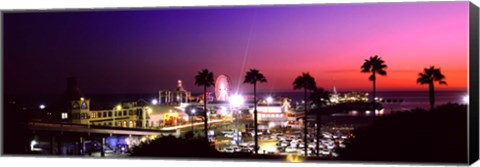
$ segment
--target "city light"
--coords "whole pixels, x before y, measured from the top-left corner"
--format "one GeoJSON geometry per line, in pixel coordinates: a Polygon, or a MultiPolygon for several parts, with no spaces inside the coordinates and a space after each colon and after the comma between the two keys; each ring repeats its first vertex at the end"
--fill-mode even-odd
{"type": "Polygon", "coordinates": [[[38,107],[43,110],[43,108],[44,110],[46,106],[43,104],[42,104],[38,107]]]}
{"type": "Polygon", "coordinates": [[[382,115],[384,114],[384,109],[380,109],[382,110],[379,110],[379,114],[382,115]]]}
{"type": "Polygon", "coordinates": [[[221,113],[222,115],[226,115],[227,113],[227,108],[224,106],[222,106],[221,109],[221,113]]]}
{"type": "Polygon", "coordinates": [[[302,157],[298,156],[299,155],[288,154],[286,157],[286,161],[291,162],[302,162],[304,161],[302,157]]]}
{"type": "Polygon", "coordinates": [[[191,110],[192,114],[195,114],[196,110],[194,109],[191,110]]]}
{"type": "Polygon", "coordinates": [[[122,106],[121,105],[117,105],[116,108],[116,110],[121,110],[122,108],[122,106]]]}
{"type": "Polygon", "coordinates": [[[465,95],[463,98],[463,102],[466,104],[470,103],[469,102],[469,95],[465,95]]]}
{"type": "Polygon", "coordinates": [[[85,100],[84,97],[81,97],[80,100],[83,101],[85,100]]]}
{"type": "Polygon", "coordinates": [[[243,96],[236,94],[231,96],[229,101],[231,105],[235,106],[236,107],[237,107],[243,104],[244,103],[244,99],[243,96]]]}
{"type": "Polygon", "coordinates": [[[152,135],[150,136],[149,137],[150,140],[154,140],[159,136],[155,135],[152,135]]]}
{"type": "Polygon", "coordinates": [[[275,127],[277,125],[273,122],[269,122],[268,127],[271,128],[275,127]]]}
{"type": "Polygon", "coordinates": [[[151,108],[147,107],[147,110],[148,114],[151,114],[153,111],[151,108]]]}
{"type": "Polygon", "coordinates": [[[271,97],[267,97],[266,100],[268,104],[269,102],[269,104],[273,102],[273,98],[271,97]]]}
{"type": "Polygon", "coordinates": [[[34,150],[34,146],[38,144],[38,142],[34,140],[32,140],[30,145],[31,149],[32,152],[34,150]]]}
{"type": "Polygon", "coordinates": [[[156,99],[152,99],[151,102],[152,105],[157,105],[158,104],[158,100],[156,99]]]}

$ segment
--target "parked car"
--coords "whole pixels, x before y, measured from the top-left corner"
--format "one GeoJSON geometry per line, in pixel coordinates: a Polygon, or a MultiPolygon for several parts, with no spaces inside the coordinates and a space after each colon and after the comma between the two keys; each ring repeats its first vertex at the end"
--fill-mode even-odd
{"type": "Polygon", "coordinates": [[[326,149],[322,149],[321,151],[320,149],[320,154],[325,155],[330,155],[331,151],[330,153],[330,150],[326,149]]]}
{"type": "Polygon", "coordinates": [[[292,147],[286,147],[285,152],[290,153],[297,152],[297,149],[292,147]]]}
{"type": "Polygon", "coordinates": [[[322,134],[324,138],[330,139],[334,137],[333,136],[331,133],[327,132],[323,132],[322,134]]]}
{"type": "Polygon", "coordinates": [[[233,153],[236,151],[234,149],[230,147],[228,147],[224,148],[221,152],[233,153]]]}
{"type": "Polygon", "coordinates": [[[235,132],[232,130],[228,130],[224,131],[221,131],[222,134],[232,134],[235,132]]]}
{"type": "MultiPolygon", "coordinates": [[[[254,131],[251,131],[249,132],[251,136],[255,136],[255,135],[254,131]]],[[[259,131],[257,131],[258,136],[259,135],[263,135],[263,132],[259,131]]]]}
{"type": "Polygon", "coordinates": [[[285,148],[286,147],[282,147],[281,146],[277,147],[277,150],[281,153],[286,151],[285,148]]]}
{"type": "Polygon", "coordinates": [[[278,138],[284,134],[281,133],[275,133],[271,134],[271,137],[274,138],[278,139],[278,138]]]}
{"type": "MultiPolygon", "coordinates": [[[[307,154],[309,155],[313,155],[313,151],[311,149],[307,149],[307,154]]],[[[301,153],[301,154],[305,156],[305,152],[302,148],[301,153]]]]}
{"type": "Polygon", "coordinates": [[[299,142],[298,145],[299,148],[304,148],[305,146],[306,145],[302,142],[299,142]]]}
{"type": "Polygon", "coordinates": [[[291,141],[290,144],[290,146],[295,148],[298,147],[299,142],[295,141],[291,141]]]}
{"type": "Polygon", "coordinates": [[[326,145],[327,149],[331,150],[335,148],[335,145],[333,144],[328,144],[326,145]]]}
{"type": "Polygon", "coordinates": [[[234,137],[233,133],[227,133],[223,135],[225,136],[223,137],[232,138],[234,137]]]}

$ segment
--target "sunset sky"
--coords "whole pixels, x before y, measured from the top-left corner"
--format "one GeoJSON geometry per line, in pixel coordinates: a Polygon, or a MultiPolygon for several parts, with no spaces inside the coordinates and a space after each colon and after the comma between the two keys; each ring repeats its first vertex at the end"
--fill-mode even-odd
{"type": "Polygon", "coordinates": [[[183,81],[185,89],[198,92],[202,89],[194,85],[194,76],[202,69],[207,68],[217,76],[221,74],[230,75],[233,87],[250,91],[251,86],[242,84],[245,72],[252,68],[258,68],[266,77],[269,83],[259,84],[259,91],[293,91],[292,81],[303,72],[309,72],[316,80],[318,86],[331,89],[334,83],[339,91],[359,90],[370,91],[373,84],[368,80],[369,74],[360,73],[360,68],[365,59],[375,55],[379,56],[388,64],[387,76],[377,78],[378,90],[427,90],[427,85],[416,85],[417,74],[430,65],[440,67],[449,86],[436,86],[441,90],[466,90],[468,75],[468,2],[423,2],[419,3],[384,3],[272,6],[177,8],[69,11],[34,11],[26,13],[7,13],[3,16],[4,70],[4,88],[7,93],[35,94],[50,93],[61,93],[65,90],[67,77],[76,76],[82,91],[87,94],[104,93],[154,93],[161,89],[175,89],[177,79],[183,81]]]}

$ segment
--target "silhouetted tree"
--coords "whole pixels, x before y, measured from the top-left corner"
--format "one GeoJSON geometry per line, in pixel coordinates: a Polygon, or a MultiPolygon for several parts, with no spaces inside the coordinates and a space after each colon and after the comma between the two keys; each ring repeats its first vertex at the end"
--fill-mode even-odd
{"type": "Polygon", "coordinates": [[[310,98],[312,102],[312,103],[316,105],[317,109],[315,110],[317,127],[316,128],[316,151],[317,149],[316,155],[319,156],[319,144],[321,132],[321,113],[320,113],[322,109],[321,109],[329,100],[330,96],[330,92],[326,91],[322,88],[316,88],[311,95],[310,98]]]}
{"type": "Polygon", "coordinates": [[[263,83],[267,82],[265,76],[256,69],[249,69],[251,70],[247,72],[245,76],[244,83],[246,83],[253,84],[254,88],[254,131],[255,137],[254,135],[255,143],[255,154],[258,154],[258,134],[257,136],[258,131],[257,114],[257,105],[256,90],[256,86],[257,82],[263,83]]]}
{"type": "Polygon", "coordinates": [[[441,73],[440,68],[436,68],[433,66],[429,67],[431,68],[424,68],[424,72],[423,73],[419,73],[419,76],[417,80],[417,84],[422,84],[420,85],[428,84],[429,86],[429,94],[431,109],[432,111],[434,108],[435,99],[434,90],[434,82],[438,82],[441,85],[446,85],[445,76],[441,73]]]}
{"type": "Polygon", "coordinates": [[[376,101],[375,103],[376,91],[376,74],[383,75],[381,76],[386,76],[387,74],[388,73],[384,70],[388,67],[387,66],[381,58],[376,55],[373,57],[368,58],[370,59],[366,59],[361,67],[361,72],[364,73],[371,73],[369,80],[373,82],[373,98],[372,98],[374,110],[375,108],[376,101]]]}
{"type": "Polygon", "coordinates": [[[442,162],[455,163],[466,163],[468,157],[467,128],[468,124],[464,123],[467,117],[467,105],[451,104],[438,106],[433,112],[428,112],[424,109],[417,108],[407,111],[395,112],[383,117],[378,117],[371,126],[357,128],[352,131],[354,137],[346,140],[346,148],[339,150],[340,160],[369,161],[385,161],[391,163],[392,161],[415,162],[433,162],[438,163],[442,162]]]}
{"type": "Polygon", "coordinates": [[[316,89],[316,83],[314,78],[308,73],[301,73],[303,74],[299,76],[295,79],[293,83],[294,89],[304,89],[304,102],[305,106],[304,111],[304,146],[305,156],[309,156],[308,155],[307,149],[308,151],[307,142],[307,132],[308,134],[307,127],[307,90],[312,90],[316,89]]]}
{"type": "Polygon", "coordinates": [[[214,86],[214,76],[212,72],[208,71],[208,69],[203,69],[202,71],[198,72],[198,73],[195,78],[195,85],[204,87],[203,96],[204,94],[203,104],[204,102],[204,130],[205,138],[208,144],[208,127],[207,106],[207,102],[206,91],[207,87],[214,86]]]}

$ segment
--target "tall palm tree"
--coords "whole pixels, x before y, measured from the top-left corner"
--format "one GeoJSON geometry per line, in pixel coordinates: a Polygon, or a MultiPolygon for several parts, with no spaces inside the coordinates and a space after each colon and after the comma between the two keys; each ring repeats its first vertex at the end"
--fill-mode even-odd
{"type": "Polygon", "coordinates": [[[314,78],[308,73],[302,73],[302,75],[298,76],[294,81],[293,83],[294,89],[304,89],[304,102],[305,106],[304,111],[304,146],[305,156],[309,156],[308,155],[307,148],[308,150],[307,143],[307,132],[308,134],[307,127],[307,90],[314,90],[316,87],[316,83],[314,78]]]}
{"type": "Polygon", "coordinates": [[[429,67],[431,68],[424,68],[424,72],[423,73],[419,73],[419,76],[417,80],[417,84],[422,84],[420,85],[428,84],[429,86],[429,93],[431,110],[435,109],[434,108],[435,99],[434,90],[434,82],[438,82],[441,85],[447,85],[446,81],[444,80],[445,78],[445,76],[441,73],[440,68],[436,68],[433,66],[429,67]]]}
{"type": "Polygon", "coordinates": [[[255,141],[255,145],[254,150],[255,150],[255,154],[258,154],[258,148],[259,150],[258,143],[258,135],[257,112],[257,105],[256,90],[256,86],[257,82],[262,83],[268,82],[267,81],[265,77],[265,76],[256,69],[249,69],[251,70],[247,72],[245,76],[244,83],[246,83],[253,84],[254,88],[254,132],[255,136],[254,137],[255,141]]]}
{"type": "Polygon", "coordinates": [[[361,72],[364,73],[372,73],[370,77],[369,76],[369,80],[373,82],[373,97],[372,99],[373,109],[376,109],[375,103],[376,91],[376,74],[378,74],[382,76],[386,76],[387,74],[386,70],[387,66],[383,60],[379,57],[376,55],[373,57],[368,58],[370,59],[366,59],[361,67],[361,72]]]}
{"type": "Polygon", "coordinates": [[[213,73],[209,71],[207,70],[209,69],[203,69],[202,71],[198,72],[198,73],[195,77],[195,85],[204,87],[203,95],[204,95],[203,101],[204,105],[204,133],[206,141],[208,142],[208,126],[207,107],[207,102],[206,91],[207,87],[214,86],[214,80],[213,73]]]}
{"type": "Polygon", "coordinates": [[[312,102],[312,103],[316,105],[316,121],[317,125],[316,130],[316,155],[319,156],[319,144],[321,133],[321,112],[320,114],[321,109],[329,100],[330,96],[330,92],[326,91],[322,88],[316,88],[311,95],[310,98],[312,102]]]}

